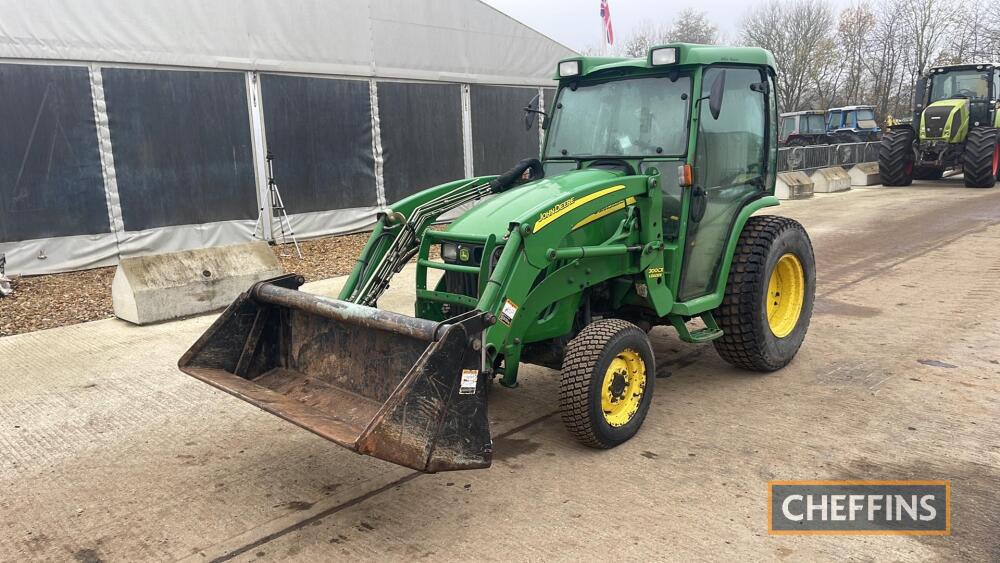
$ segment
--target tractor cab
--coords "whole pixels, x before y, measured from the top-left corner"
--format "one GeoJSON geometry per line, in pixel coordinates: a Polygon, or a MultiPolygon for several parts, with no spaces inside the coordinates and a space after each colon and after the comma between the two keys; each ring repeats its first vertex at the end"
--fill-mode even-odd
{"type": "Polygon", "coordinates": [[[875,120],[874,106],[866,105],[856,105],[827,109],[827,132],[834,137],[833,142],[862,142],[878,140],[881,130],[875,120]]]}
{"type": "MultiPolygon", "coordinates": [[[[700,251],[696,257],[679,249],[669,253],[677,261],[669,269],[677,275],[670,290],[674,298],[684,300],[706,295],[719,277],[724,252],[733,221],[749,202],[760,199],[774,183],[777,127],[773,63],[769,52],[751,48],[722,48],[685,44],[652,48],[645,59],[597,58],[590,57],[561,61],[556,72],[560,87],[548,121],[542,161],[547,173],[595,168],[613,171],[624,176],[658,175],[662,195],[662,231],[668,245],[686,240],[688,247],[697,245],[700,251]],[[689,216],[684,217],[685,199],[689,216]]],[[[618,214],[601,223],[613,232],[622,218],[618,214]]]]}
{"type": "Polygon", "coordinates": [[[802,111],[782,113],[780,117],[780,125],[778,143],[783,146],[802,146],[828,144],[828,139],[825,120],[825,112],[818,110],[807,110],[802,111]]]}
{"type": "Polygon", "coordinates": [[[1000,127],[995,107],[1000,89],[1000,65],[979,64],[975,65],[953,65],[932,68],[927,77],[917,83],[917,94],[919,115],[915,114],[913,123],[920,124],[920,140],[953,143],[962,142],[969,127],[985,126],[1000,127]]]}

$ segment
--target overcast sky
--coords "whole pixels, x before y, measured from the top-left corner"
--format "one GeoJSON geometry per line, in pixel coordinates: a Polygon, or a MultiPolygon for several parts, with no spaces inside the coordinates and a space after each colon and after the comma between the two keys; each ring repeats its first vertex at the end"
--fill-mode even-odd
{"type": "MultiPolygon", "coordinates": [[[[489,4],[575,50],[580,50],[599,44],[601,31],[599,12],[600,0],[484,0],[489,4]]],[[[700,0],[609,0],[616,43],[644,20],[649,20],[657,25],[670,25],[672,16],[685,8],[690,7],[705,11],[726,37],[735,37],[741,19],[749,6],[757,2],[744,0],[700,0]]],[[[832,4],[837,7],[846,6],[850,0],[833,0],[832,4]]]]}

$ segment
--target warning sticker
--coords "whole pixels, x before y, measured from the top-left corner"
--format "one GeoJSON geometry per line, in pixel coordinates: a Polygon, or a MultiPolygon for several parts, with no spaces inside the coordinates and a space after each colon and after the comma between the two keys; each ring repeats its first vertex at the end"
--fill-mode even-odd
{"type": "Polygon", "coordinates": [[[459,394],[475,394],[477,387],[479,371],[475,370],[463,369],[462,373],[459,394]]]}
{"type": "Polygon", "coordinates": [[[506,299],[500,313],[499,319],[505,326],[511,326],[512,321],[519,307],[509,299],[506,299]]]}

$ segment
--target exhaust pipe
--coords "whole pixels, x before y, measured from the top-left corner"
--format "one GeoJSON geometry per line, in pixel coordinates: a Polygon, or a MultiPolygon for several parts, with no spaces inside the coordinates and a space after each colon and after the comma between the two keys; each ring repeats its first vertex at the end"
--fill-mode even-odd
{"type": "Polygon", "coordinates": [[[495,322],[494,315],[475,310],[440,323],[297,291],[304,279],[292,274],[259,282],[237,299],[178,362],[183,372],[351,450],[428,473],[489,467],[492,460],[492,442],[487,415],[487,382],[480,371],[483,330],[495,322]]]}

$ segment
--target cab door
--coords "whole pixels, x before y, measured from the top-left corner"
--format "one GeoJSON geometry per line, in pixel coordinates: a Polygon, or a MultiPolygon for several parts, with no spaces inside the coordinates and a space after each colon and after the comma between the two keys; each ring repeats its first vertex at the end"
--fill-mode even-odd
{"type": "Polygon", "coordinates": [[[707,98],[700,104],[699,125],[694,162],[694,185],[686,191],[689,203],[685,247],[677,296],[681,302],[712,293],[716,286],[730,236],[737,216],[747,203],[764,195],[773,173],[768,169],[770,136],[776,135],[776,112],[773,104],[769,77],[763,68],[711,66],[704,71],[700,97],[707,97],[715,80],[724,72],[725,80],[723,100],[718,118],[712,117],[707,98]]]}

